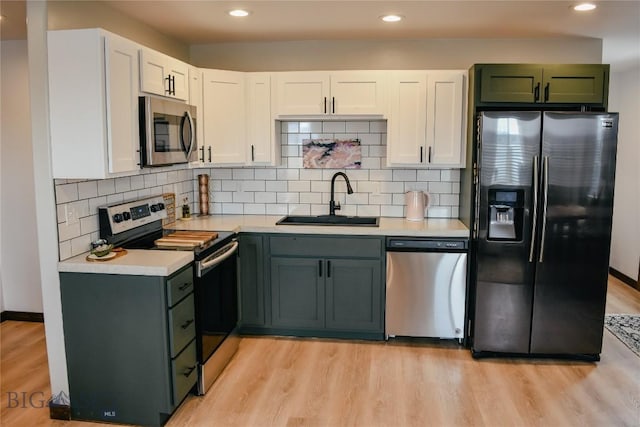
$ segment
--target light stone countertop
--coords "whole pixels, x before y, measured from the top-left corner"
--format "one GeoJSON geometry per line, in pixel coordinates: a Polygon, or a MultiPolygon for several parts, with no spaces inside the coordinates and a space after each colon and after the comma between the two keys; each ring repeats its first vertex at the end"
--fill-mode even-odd
{"type": "MultiPolygon", "coordinates": [[[[415,237],[469,237],[469,229],[457,219],[426,219],[422,221],[408,221],[402,218],[380,217],[379,227],[283,225],[275,225],[283,216],[243,215],[213,215],[204,217],[195,216],[186,221],[180,220],[166,228],[183,230],[273,233],[323,234],[332,235],[404,236],[415,237]]],[[[117,274],[156,276],[169,276],[193,260],[193,253],[189,251],[151,250],[130,250],[126,255],[106,261],[86,261],[87,252],[58,263],[58,271],[67,272],[117,274]]]]}
{"type": "Polygon", "coordinates": [[[380,217],[379,227],[346,226],[280,225],[275,224],[283,216],[243,215],[211,215],[201,217],[195,216],[188,220],[180,220],[166,227],[179,230],[253,232],[260,233],[283,233],[316,234],[362,235],[381,236],[443,237],[469,237],[469,230],[463,223],[456,219],[426,219],[422,221],[408,221],[403,218],[380,217]]]}
{"type": "Polygon", "coordinates": [[[65,260],[58,263],[58,272],[115,274],[149,276],[160,276],[164,277],[169,276],[194,260],[194,255],[192,251],[158,250],[151,250],[129,249],[125,255],[106,261],[87,261],[86,259],[88,252],[65,260]]]}

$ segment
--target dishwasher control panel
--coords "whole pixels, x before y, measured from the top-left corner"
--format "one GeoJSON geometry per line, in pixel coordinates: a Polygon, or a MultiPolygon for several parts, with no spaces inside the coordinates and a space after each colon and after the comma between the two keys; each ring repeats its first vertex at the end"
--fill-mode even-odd
{"type": "Polygon", "coordinates": [[[468,240],[464,239],[411,238],[401,237],[388,237],[386,244],[386,249],[389,251],[399,250],[414,251],[466,251],[468,247],[468,240]]]}

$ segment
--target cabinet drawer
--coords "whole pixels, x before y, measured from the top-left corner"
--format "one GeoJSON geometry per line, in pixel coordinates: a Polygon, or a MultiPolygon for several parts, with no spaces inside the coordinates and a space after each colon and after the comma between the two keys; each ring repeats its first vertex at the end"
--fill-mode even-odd
{"type": "Polygon", "coordinates": [[[182,401],[189,391],[195,384],[197,379],[196,343],[194,339],[172,362],[173,392],[174,406],[176,406],[182,401]]]}
{"type": "Polygon", "coordinates": [[[193,268],[190,267],[167,280],[167,286],[169,294],[168,297],[168,305],[172,307],[186,296],[193,292],[193,268]]]}
{"type": "Polygon", "coordinates": [[[363,258],[381,258],[382,242],[381,238],[370,238],[354,237],[350,238],[340,237],[311,237],[289,236],[274,236],[270,238],[270,249],[271,255],[307,256],[326,257],[339,257],[341,256],[363,258]]]}
{"type": "Polygon", "coordinates": [[[184,347],[188,343],[195,337],[194,295],[190,295],[173,308],[169,310],[169,314],[171,357],[175,357],[184,347]]]}

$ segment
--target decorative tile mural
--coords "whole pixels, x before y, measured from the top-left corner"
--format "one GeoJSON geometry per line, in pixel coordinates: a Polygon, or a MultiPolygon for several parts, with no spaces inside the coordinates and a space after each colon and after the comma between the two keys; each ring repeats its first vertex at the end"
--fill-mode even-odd
{"type": "Polygon", "coordinates": [[[360,169],[362,160],[361,147],[359,139],[349,139],[345,140],[337,139],[304,139],[302,143],[303,163],[303,167],[314,169],[318,168],[339,169],[360,169]]]}

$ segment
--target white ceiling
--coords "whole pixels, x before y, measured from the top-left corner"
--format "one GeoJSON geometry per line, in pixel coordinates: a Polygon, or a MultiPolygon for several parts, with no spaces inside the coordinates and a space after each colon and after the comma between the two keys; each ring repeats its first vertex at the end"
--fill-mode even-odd
{"type": "MultiPolygon", "coordinates": [[[[434,0],[393,1],[360,0],[350,1],[328,0],[295,0],[281,1],[259,0],[216,1],[132,0],[104,0],[112,7],[188,45],[208,43],[240,41],[274,41],[297,40],[460,38],[493,38],[590,37],[632,41],[640,45],[640,0],[598,0],[595,12],[577,13],[570,8],[576,1],[520,0],[511,1],[459,0],[438,1],[434,0]],[[401,23],[383,23],[378,17],[388,13],[402,14],[405,18],[401,23]],[[252,15],[245,18],[232,18],[225,12],[238,7],[249,9],[252,15]]],[[[2,39],[24,38],[24,1],[1,0],[0,13],[6,17],[1,21],[2,39]]]]}

